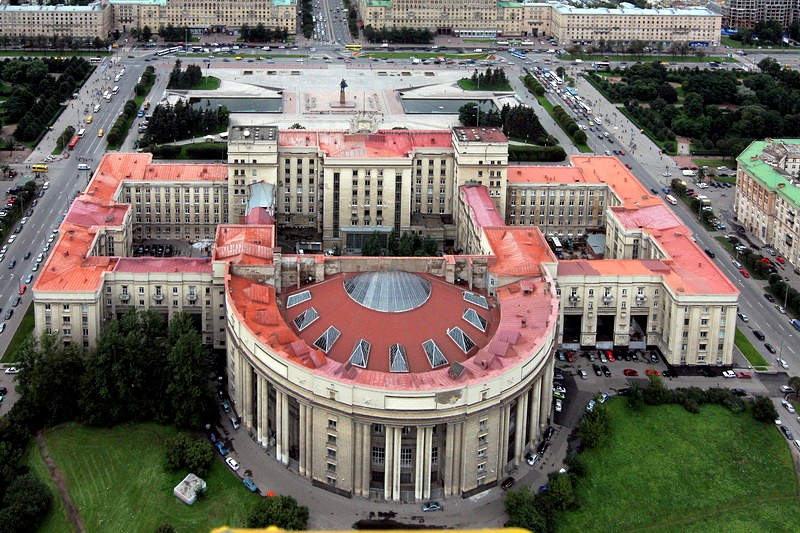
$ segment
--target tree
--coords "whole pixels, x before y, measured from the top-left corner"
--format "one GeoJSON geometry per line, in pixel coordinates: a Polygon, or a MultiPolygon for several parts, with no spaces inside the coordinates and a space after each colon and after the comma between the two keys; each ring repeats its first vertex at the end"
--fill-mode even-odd
{"type": "Polygon", "coordinates": [[[763,396],[756,396],[752,404],[752,415],[758,421],[771,423],[778,419],[779,415],[771,399],[763,396]]]}
{"type": "Polygon", "coordinates": [[[147,25],[145,25],[142,29],[139,35],[140,35],[140,39],[138,40],[145,42],[149,42],[152,37],[152,29],[147,25]]]}
{"type": "Polygon", "coordinates": [[[380,256],[382,251],[381,246],[380,237],[376,231],[364,244],[362,248],[362,255],[367,256],[380,256]]]}
{"type": "Polygon", "coordinates": [[[561,474],[557,472],[549,474],[548,487],[544,494],[551,507],[558,510],[564,510],[573,506],[577,501],[572,482],[571,476],[567,474],[561,474]]]}
{"type": "Polygon", "coordinates": [[[210,360],[202,345],[201,338],[187,314],[181,313],[173,316],[168,328],[167,343],[170,347],[167,357],[168,373],[170,377],[166,389],[167,401],[171,403],[173,421],[178,427],[200,428],[214,408],[213,392],[209,385],[207,378],[210,372],[210,360]]]}
{"type": "Polygon", "coordinates": [[[164,466],[167,471],[174,472],[185,469],[201,477],[205,477],[209,472],[214,460],[214,453],[209,443],[204,439],[194,439],[184,434],[179,434],[168,441],[165,449],[164,466]]]}
{"type": "Polygon", "coordinates": [[[584,445],[590,448],[596,448],[600,447],[606,442],[610,435],[611,430],[610,425],[610,414],[604,405],[597,402],[592,412],[585,413],[581,420],[578,431],[584,445]]]}
{"type": "Polygon", "coordinates": [[[11,483],[6,490],[3,500],[2,510],[0,510],[0,524],[3,532],[14,533],[20,533],[37,530],[39,524],[49,512],[53,502],[53,498],[47,486],[33,473],[17,476],[11,483]]]}
{"type": "Polygon", "coordinates": [[[272,526],[289,530],[305,530],[309,516],[309,509],[305,506],[299,506],[296,500],[290,496],[281,495],[262,499],[252,508],[246,519],[246,527],[253,528],[264,528],[272,526]]]}
{"type": "Polygon", "coordinates": [[[627,400],[628,406],[631,410],[637,411],[641,410],[644,404],[644,398],[642,389],[639,385],[634,383],[629,388],[627,396],[627,400]]]}
{"type": "Polygon", "coordinates": [[[504,500],[504,505],[506,512],[510,517],[507,527],[517,527],[526,529],[533,532],[542,532],[547,530],[546,523],[537,506],[531,487],[525,486],[518,490],[514,490],[507,492],[504,500]]]}
{"type": "Polygon", "coordinates": [[[789,378],[788,382],[788,386],[789,386],[795,391],[794,394],[796,398],[800,392],[800,376],[793,376],[789,378]]]}

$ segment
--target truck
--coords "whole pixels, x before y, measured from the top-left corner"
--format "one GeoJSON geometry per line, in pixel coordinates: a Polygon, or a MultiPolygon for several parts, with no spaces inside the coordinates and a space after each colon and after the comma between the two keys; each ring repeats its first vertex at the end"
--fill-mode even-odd
{"type": "Polygon", "coordinates": [[[683,176],[687,177],[691,177],[696,176],[696,172],[692,170],[683,170],[682,173],[683,176]]]}

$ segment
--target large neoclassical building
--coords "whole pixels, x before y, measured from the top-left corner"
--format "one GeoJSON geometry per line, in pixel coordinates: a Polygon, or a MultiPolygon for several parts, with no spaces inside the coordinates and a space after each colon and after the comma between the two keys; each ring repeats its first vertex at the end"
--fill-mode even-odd
{"type": "Polygon", "coordinates": [[[566,167],[508,166],[506,138],[495,129],[359,134],[336,132],[283,132],[273,128],[259,131],[263,144],[247,142],[243,131],[232,131],[228,165],[154,163],[150,154],[107,154],[61,224],[58,238],[33,287],[36,328],[90,348],[103,324],[134,307],[171,315],[184,311],[193,317],[206,343],[227,353],[228,388],[237,415],[265,451],[317,485],[344,495],[398,501],[467,496],[494,487],[537,441],[551,419],[554,348],[656,348],[672,366],[731,365],[738,291],[696,244],[670,208],[641,185],[615,157],[573,157],[566,167]],[[414,230],[413,215],[440,201],[449,229],[437,239],[460,250],[437,257],[368,257],[294,253],[277,246],[278,218],[293,224],[312,205],[320,228],[332,240],[374,229],[379,204],[389,227],[414,230]],[[204,242],[209,254],[203,257],[132,257],[135,246],[147,240],[204,242]],[[591,233],[598,239],[591,256],[557,259],[554,237],[591,233]],[[417,194],[415,185],[428,179],[433,185],[417,194]],[[346,231],[339,223],[352,216],[354,225],[346,231]],[[339,216],[327,212],[338,204],[339,216]]]}

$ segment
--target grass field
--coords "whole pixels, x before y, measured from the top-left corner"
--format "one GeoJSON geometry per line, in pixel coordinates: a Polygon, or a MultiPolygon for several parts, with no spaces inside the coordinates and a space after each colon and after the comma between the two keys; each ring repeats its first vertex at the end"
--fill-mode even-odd
{"type": "Polygon", "coordinates": [[[705,63],[711,60],[722,62],[736,62],[735,59],[724,57],[717,57],[713,58],[693,56],[674,56],[667,54],[656,55],[642,54],[641,56],[633,55],[609,54],[611,55],[591,54],[562,54],[559,58],[563,61],[572,61],[575,59],[581,59],[584,61],[609,61],[632,62],[640,61],[649,63],[653,61],[680,63],[705,63]]]}
{"type": "Polygon", "coordinates": [[[16,363],[11,359],[15,359],[14,354],[17,349],[34,329],[35,323],[33,306],[29,305],[14,335],[0,361],[4,363],[16,363]]]}
{"type": "Polygon", "coordinates": [[[714,532],[795,531],[800,517],[800,506],[796,501],[797,483],[790,451],[786,441],[773,425],[755,422],[748,413],[734,415],[719,406],[702,406],[699,414],[690,414],[680,406],[670,405],[646,407],[640,412],[631,412],[623,401],[615,400],[608,404],[612,415],[613,436],[608,444],[600,450],[587,450],[583,455],[590,473],[589,479],[579,485],[580,511],[562,513],[558,518],[558,532],[595,532],[641,530],[685,532],[714,532]]]}
{"type": "Polygon", "coordinates": [[[485,86],[482,87],[475,83],[472,79],[468,78],[464,78],[458,81],[459,86],[462,90],[471,91],[511,91],[513,90],[510,84],[507,83],[503,85],[485,86]]]}
{"type": "Polygon", "coordinates": [[[215,90],[219,88],[220,82],[218,78],[211,76],[205,76],[201,78],[200,83],[194,87],[191,88],[194,90],[215,90]]]}
{"type": "MultiPolygon", "coordinates": [[[[216,460],[211,473],[205,479],[208,485],[206,496],[190,507],[180,502],[172,494],[173,488],[187,473],[165,473],[162,468],[164,443],[175,434],[176,429],[150,424],[117,427],[112,429],[94,429],[75,424],[69,424],[47,431],[46,440],[52,457],[67,479],[69,492],[80,513],[88,532],[153,533],[160,523],[169,522],[180,532],[203,532],[222,525],[242,526],[245,514],[259,497],[247,491],[239,479],[221,461],[216,460]]],[[[45,531],[64,531],[56,509],[46,521],[53,527],[45,531]]],[[[31,458],[29,463],[35,466],[36,459],[31,458]]]]}
{"type": "Polygon", "coordinates": [[[750,363],[756,370],[765,370],[769,368],[769,365],[761,354],[752,344],[749,340],[738,327],[735,334],[735,344],[750,363]]]}
{"type": "Polygon", "coordinates": [[[42,523],[37,533],[64,533],[73,531],[65,510],[54,483],[51,478],[50,474],[42,459],[38,447],[35,442],[32,442],[28,450],[26,459],[26,463],[50,489],[53,496],[53,504],[51,511],[42,523]]]}

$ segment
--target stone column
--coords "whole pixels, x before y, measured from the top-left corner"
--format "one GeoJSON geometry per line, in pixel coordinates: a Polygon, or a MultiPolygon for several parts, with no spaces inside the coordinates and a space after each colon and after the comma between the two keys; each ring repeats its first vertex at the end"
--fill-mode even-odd
{"type": "Polygon", "coordinates": [[[554,360],[551,359],[547,366],[541,379],[542,384],[541,385],[542,388],[540,398],[541,402],[540,407],[540,417],[539,424],[540,432],[546,428],[551,413],[552,405],[552,384],[554,360]]]}
{"type": "Polygon", "coordinates": [[[534,445],[538,439],[539,431],[540,398],[541,393],[542,379],[540,376],[533,385],[530,395],[531,401],[528,424],[529,424],[529,444],[534,445]]]}
{"type": "Polygon", "coordinates": [[[363,446],[363,424],[360,423],[354,420],[353,423],[352,440],[353,462],[352,461],[353,469],[352,475],[353,481],[353,493],[356,495],[361,495],[362,489],[362,483],[363,455],[364,451],[363,446]]]}
{"type": "Polygon", "coordinates": [[[263,398],[263,391],[264,387],[263,378],[256,374],[256,403],[257,401],[256,410],[256,427],[257,441],[262,444],[264,439],[263,416],[264,405],[263,398]]]}
{"type": "Polygon", "coordinates": [[[463,422],[458,422],[454,423],[448,423],[446,428],[445,449],[443,456],[445,462],[444,481],[444,492],[446,498],[459,493],[460,492],[462,463],[462,446],[463,448],[462,436],[463,422]]]}
{"type": "Polygon", "coordinates": [[[417,427],[414,469],[415,467],[415,499],[418,501],[422,499],[423,495],[424,471],[424,465],[425,461],[424,457],[425,445],[425,428],[421,427],[417,427]]]}
{"type": "Polygon", "coordinates": [[[399,501],[400,499],[401,458],[402,442],[402,427],[393,427],[394,437],[393,462],[394,466],[393,470],[392,497],[392,501],[399,501]]]}
{"type": "Polygon", "coordinates": [[[394,449],[395,445],[394,438],[395,436],[393,428],[387,426],[385,429],[386,433],[385,444],[385,451],[384,455],[385,459],[384,486],[384,499],[388,501],[392,501],[392,494],[395,462],[394,464],[394,449]]]}
{"type": "Polygon", "coordinates": [[[289,445],[290,431],[289,408],[289,399],[287,393],[281,393],[282,400],[281,403],[281,427],[280,432],[282,445],[281,456],[281,460],[284,465],[288,465],[289,461],[289,445]]]}
{"type": "Polygon", "coordinates": [[[313,406],[307,404],[306,409],[306,422],[303,427],[304,432],[306,436],[306,450],[305,454],[306,472],[306,477],[311,478],[313,473],[313,446],[314,442],[313,438],[314,432],[313,428],[314,426],[314,417],[313,406]]]}
{"type": "Polygon", "coordinates": [[[498,434],[500,442],[498,444],[498,448],[497,479],[499,479],[505,472],[505,465],[507,464],[508,446],[509,431],[510,411],[510,405],[504,405],[500,411],[500,425],[498,434]]]}
{"type": "Polygon", "coordinates": [[[369,491],[371,479],[371,433],[372,427],[370,423],[360,423],[359,425],[362,429],[362,442],[361,442],[363,449],[362,453],[361,484],[363,497],[369,497],[369,491]]]}
{"type": "Polygon", "coordinates": [[[423,472],[423,492],[422,497],[426,499],[430,498],[431,494],[432,453],[432,447],[433,427],[425,427],[424,432],[425,436],[424,441],[424,459],[423,463],[424,467],[423,472]]]}
{"type": "Polygon", "coordinates": [[[245,359],[243,367],[244,384],[243,391],[244,396],[243,407],[242,406],[244,413],[239,412],[242,417],[241,424],[248,428],[252,428],[253,422],[252,418],[253,408],[253,392],[252,388],[253,384],[253,370],[249,363],[245,359]]]}
{"type": "Polygon", "coordinates": [[[300,429],[299,434],[299,473],[302,477],[306,475],[306,439],[307,441],[306,432],[306,428],[307,406],[301,402],[299,404],[299,425],[300,429]]]}
{"type": "Polygon", "coordinates": [[[276,460],[282,461],[283,453],[283,435],[284,431],[283,424],[283,407],[284,395],[280,390],[276,390],[276,433],[275,437],[276,447],[276,460]]]}
{"type": "Polygon", "coordinates": [[[263,418],[262,419],[263,434],[262,447],[266,448],[269,444],[270,435],[269,416],[269,407],[270,403],[269,390],[269,383],[267,378],[261,378],[262,384],[262,391],[263,395],[260,400],[263,406],[262,413],[263,418]]]}
{"type": "Polygon", "coordinates": [[[517,398],[517,406],[515,426],[515,453],[514,464],[517,465],[522,461],[526,441],[525,440],[528,399],[528,393],[527,391],[517,398]]]}

